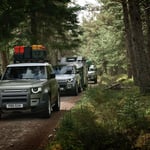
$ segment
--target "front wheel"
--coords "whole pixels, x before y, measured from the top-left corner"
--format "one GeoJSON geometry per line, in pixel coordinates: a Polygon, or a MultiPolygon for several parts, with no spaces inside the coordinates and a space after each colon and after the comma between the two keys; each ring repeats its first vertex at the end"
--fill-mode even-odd
{"type": "Polygon", "coordinates": [[[57,98],[57,99],[53,108],[54,111],[59,111],[60,109],[60,93],[58,91],[57,98]]]}
{"type": "Polygon", "coordinates": [[[46,110],[44,112],[44,116],[45,118],[49,118],[51,115],[52,109],[51,108],[51,104],[50,97],[48,96],[46,110]]]}

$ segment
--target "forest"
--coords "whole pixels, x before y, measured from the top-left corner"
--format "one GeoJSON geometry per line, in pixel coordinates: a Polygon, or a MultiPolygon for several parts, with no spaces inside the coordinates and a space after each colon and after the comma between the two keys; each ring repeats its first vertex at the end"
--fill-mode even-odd
{"type": "Polygon", "coordinates": [[[134,0],[130,1],[126,0],[99,0],[102,4],[100,8],[100,13],[95,12],[96,20],[93,16],[93,20],[83,22],[83,27],[85,32],[81,39],[83,43],[80,49],[84,55],[88,55],[89,59],[93,59],[98,66],[105,72],[111,75],[123,73],[127,74],[129,78],[133,77],[135,85],[140,87],[141,92],[149,92],[150,68],[149,62],[150,62],[149,58],[150,54],[150,18],[150,4],[149,0],[134,0]]]}
{"type": "Polygon", "coordinates": [[[47,47],[49,51],[49,59],[51,63],[55,63],[59,54],[65,50],[69,50],[77,46],[78,42],[78,36],[80,33],[80,28],[78,24],[76,12],[80,9],[79,6],[75,6],[69,7],[70,0],[39,0],[38,2],[33,0],[26,0],[20,1],[16,0],[14,1],[6,0],[2,0],[0,8],[0,23],[1,21],[0,30],[0,35],[1,43],[0,41],[1,51],[0,49],[1,57],[1,65],[2,71],[5,69],[6,65],[13,61],[13,47],[17,45],[21,45],[28,46],[35,44],[41,44],[47,47]]]}
{"type": "Polygon", "coordinates": [[[47,47],[48,51],[49,62],[54,65],[61,56],[70,55],[81,55],[86,57],[89,62],[93,62],[97,67],[99,83],[94,86],[90,85],[83,93],[81,97],[81,102],[74,108],[65,114],[56,130],[56,134],[52,142],[48,144],[46,150],[108,150],[114,150],[118,149],[123,150],[149,150],[150,148],[150,86],[150,24],[150,0],[97,0],[100,5],[96,6],[92,4],[88,4],[83,7],[76,4],[74,0],[40,0],[36,1],[32,0],[1,0],[0,11],[0,73],[3,73],[6,67],[9,63],[13,63],[13,47],[17,45],[23,45],[27,46],[35,44],[41,44],[47,47]],[[81,23],[77,15],[82,11],[87,11],[87,16],[83,16],[81,23]],[[119,83],[119,87],[113,90],[111,85],[115,82],[119,83]]]}
{"type": "Polygon", "coordinates": [[[100,6],[98,7],[90,5],[87,5],[83,8],[78,5],[75,5],[73,1],[67,0],[40,0],[36,2],[33,0],[12,1],[8,0],[2,0],[0,8],[0,41],[1,71],[3,72],[7,64],[11,63],[13,58],[13,47],[16,45],[30,45],[38,43],[43,44],[48,47],[50,63],[54,64],[57,63],[57,59],[61,56],[66,55],[81,54],[87,57],[87,59],[94,61],[100,69],[100,74],[102,71],[111,75],[122,73],[127,73],[129,78],[133,77],[135,85],[139,86],[141,92],[150,92],[150,64],[149,66],[150,57],[150,4],[149,0],[99,0],[100,6]],[[89,19],[83,18],[83,21],[80,25],[77,15],[81,9],[88,10],[94,16],[89,19]]]}

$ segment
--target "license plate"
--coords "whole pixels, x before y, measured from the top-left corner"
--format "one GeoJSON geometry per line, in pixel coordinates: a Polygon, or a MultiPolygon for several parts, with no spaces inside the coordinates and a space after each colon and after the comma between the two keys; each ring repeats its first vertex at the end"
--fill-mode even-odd
{"type": "Polygon", "coordinates": [[[6,108],[23,108],[23,104],[8,104],[7,103],[6,108]]]}

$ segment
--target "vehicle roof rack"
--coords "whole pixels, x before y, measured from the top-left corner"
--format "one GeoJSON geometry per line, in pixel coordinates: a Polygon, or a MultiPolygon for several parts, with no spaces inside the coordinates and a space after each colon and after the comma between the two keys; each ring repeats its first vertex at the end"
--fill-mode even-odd
{"type": "Polygon", "coordinates": [[[14,49],[14,63],[22,63],[29,62],[27,63],[32,62],[48,62],[47,55],[47,49],[42,45],[34,45],[30,46],[15,46],[14,49]]]}

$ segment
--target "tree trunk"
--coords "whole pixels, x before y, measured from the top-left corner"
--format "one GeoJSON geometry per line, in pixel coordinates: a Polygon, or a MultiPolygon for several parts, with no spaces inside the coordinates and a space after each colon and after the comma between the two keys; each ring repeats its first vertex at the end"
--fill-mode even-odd
{"type": "Polygon", "coordinates": [[[33,12],[31,14],[31,44],[36,44],[37,42],[37,25],[36,18],[36,14],[37,13],[33,12]]]}
{"type": "Polygon", "coordinates": [[[147,43],[147,51],[149,58],[149,63],[150,61],[150,1],[149,0],[145,0],[144,6],[145,8],[144,7],[146,19],[147,31],[147,36],[146,34],[147,37],[147,41],[146,39],[147,43]]]}
{"type": "Polygon", "coordinates": [[[31,10],[30,17],[31,23],[30,21],[31,25],[31,42],[30,40],[31,44],[37,44],[37,13],[34,7],[35,5],[36,7],[35,3],[37,3],[33,0],[31,0],[30,4],[31,2],[30,10],[31,8],[30,12],[31,10]]]}
{"type": "MultiPolygon", "coordinates": [[[[132,68],[132,73],[134,80],[135,84],[138,84],[137,73],[136,66],[135,55],[133,49],[132,42],[132,38],[131,25],[129,19],[129,14],[128,9],[127,2],[126,0],[122,0],[121,4],[122,2],[123,12],[124,19],[125,31],[126,44],[127,52],[127,56],[129,59],[129,65],[127,66],[130,66],[129,69],[132,68]]],[[[131,76],[131,70],[129,70],[130,74],[129,72],[129,76],[131,76]]]]}
{"type": "Polygon", "coordinates": [[[129,13],[131,21],[132,40],[134,55],[135,53],[135,57],[138,81],[139,81],[138,84],[140,88],[141,92],[147,92],[147,90],[150,90],[150,72],[148,58],[145,51],[144,46],[144,38],[142,28],[141,16],[139,4],[139,0],[128,0],[129,8],[129,13]]]}
{"type": "Polygon", "coordinates": [[[0,51],[1,56],[2,68],[2,74],[6,68],[7,64],[8,65],[7,52],[5,51],[0,51]]]}

